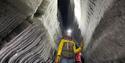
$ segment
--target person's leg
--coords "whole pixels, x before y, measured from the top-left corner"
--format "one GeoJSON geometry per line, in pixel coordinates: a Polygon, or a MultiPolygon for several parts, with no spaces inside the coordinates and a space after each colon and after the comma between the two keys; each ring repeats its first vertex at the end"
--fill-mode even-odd
{"type": "Polygon", "coordinates": [[[68,59],[68,63],[75,63],[75,60],[73,59],[68,59]]]}
{"type": "Polygon", "coordinates": [[[68,60],[66,58],[62,58],[60,62],[63,63],[68,63],[68,60]]]}

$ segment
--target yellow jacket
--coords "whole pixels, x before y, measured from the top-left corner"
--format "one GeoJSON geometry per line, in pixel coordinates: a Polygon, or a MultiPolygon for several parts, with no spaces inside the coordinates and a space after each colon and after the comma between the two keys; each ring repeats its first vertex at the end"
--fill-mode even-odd
{"type": "Polygon", "coordinates": [[[61,56],[62,50],[64,43],[69,42],[73,43],[75,45],[73,47],[74,53],[77,53],[81,51],[81,47],[80,47],[76,49],[75,42],[72,40],[68,40],[62,39],[59,44],[58,49],[57,56],[61,56]]]}

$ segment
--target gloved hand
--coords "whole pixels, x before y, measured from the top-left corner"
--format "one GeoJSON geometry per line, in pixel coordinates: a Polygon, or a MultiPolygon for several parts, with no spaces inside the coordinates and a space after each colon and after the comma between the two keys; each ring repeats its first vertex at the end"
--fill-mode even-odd
{"type": "Polygon", "coordinates": [[[55,63],[59,63],[60,59],[60,56],[57,56],[55,60],[55,63]]]}

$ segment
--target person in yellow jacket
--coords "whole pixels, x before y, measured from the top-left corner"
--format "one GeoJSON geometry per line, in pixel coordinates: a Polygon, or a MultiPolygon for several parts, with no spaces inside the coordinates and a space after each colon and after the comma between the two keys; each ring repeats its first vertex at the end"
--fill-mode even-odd
{"type": "Polygon", "coordinates": [[[76,46],[75,41],[66,39],[62,38],[64,39],[61,39],[61,40],[58,47],[57,55],[55,61],[55,63],[75,63],[74,59],[73,59],[75,54],[81,51],[83,47],[82,43],[81,46],[82,47],[76,48],[76,46]],[[68,59],[60,59],[64,57],[68,59]]]}

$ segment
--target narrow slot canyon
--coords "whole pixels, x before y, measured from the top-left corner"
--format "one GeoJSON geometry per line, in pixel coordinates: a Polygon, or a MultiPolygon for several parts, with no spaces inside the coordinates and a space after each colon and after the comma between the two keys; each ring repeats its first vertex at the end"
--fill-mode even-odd
{"type": "MultiPolygon", "coordinates": [[[[125,32],[125,0],[0,0],[0,63],[56,63],[57,56],[60,51],[60,43],[65,39],[64,41],[71,42],[73,42],[73,47],[77,48],[80,47],[80,51],[82,59],[83,58],[80,63],[125,63],[125,32]]],[[[67,63],[77,63],[75,59],[76,55],[73,50],[73,56],[74,62],[70,62],[70,61],[67,63]]],[[[65,63],[60,61],[62,61],[62,59],[61,59],[57,63],[65,63]]],[[[63,58],[63,54],[62,52],[62,56],[59,55],[60,58],[63,58]]],[[[63,47],[61,50],[63,52],[63,47]]],[[[65,44],[62,46],[65,47],[65,44]]]]}

